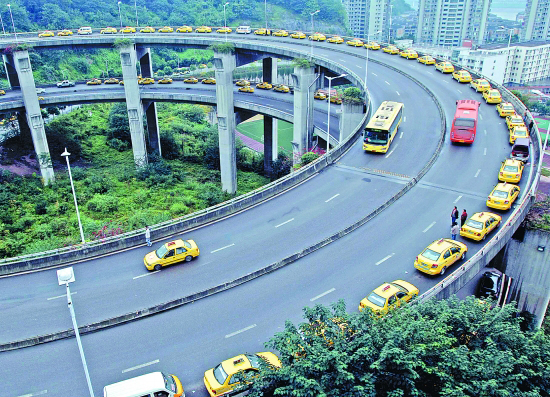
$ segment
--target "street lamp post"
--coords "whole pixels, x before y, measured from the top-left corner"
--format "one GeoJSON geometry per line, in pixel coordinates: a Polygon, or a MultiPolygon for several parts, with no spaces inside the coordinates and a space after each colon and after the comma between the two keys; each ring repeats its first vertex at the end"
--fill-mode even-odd
{"type": "MultiPolygon", "coordinates": [[[[223,7],[224,7],[224,28],[227,28],[226,15],[226,7],[229,3],[230,2],[226,2],[223,7]]],[[[227,43],[227,31],[225,31],[225,40],[227,43]]]]}
{"type": "MultiPolygon", "coordinates": [[[[368,68],[369,54],[370,37],[370,33],[368,33],[367,36],[367,47],[366,45],[367,51],[366,56],[365,75],[365,94],[366,96],[367,88],[368,68]]],[[[380,30],[372,34],[374,35],[378,35],[376,34],[383,32],[380,30]]]]}
{"type": "Polygon", "coordinates": [[[121,6],[121,1],[118,1],[118,9],[120,22],[120,26],[121,30],[123,28],[121,15],[121,11],[120,4],[121,6]]]}
{"type": "Polygon", "coordinates": [[[8,10],[9,8],[10,16],[11,20],[14,34],[16,42],[17,42],[17,35],[15,27],[14,22],[13,16],[10,4],[7,4],[8,10]]]}
{"type": "Polygon", "coordinates": [[[267,12],[267,0],[264,0],[264,8],[265,16],[265,20],[266,36],[267,34],[268,25],[267,12]]]}
{"type": "Polygon", "coordinates": [[[93,389],[91,383],[90,378],[82,345],[79,332],[71,297],[69,283],[74,282],[75,280],[73,269],[71,266],[67,268],[57,270],[57,276],[59,285],[65,285],[66,289],[68,305],[72,320],[74,330],[85,374],[89,390],[90,396],[94,397],[93,389]]]}
{"type": "Polygon", "coordinates": [[[140,27],[139,26],[138,17],[137,4],[137,0],[135,0],[134,3],[135,7],[136,21],[136,28],[140,27]]]}
{"type": "MultiPolygon", "coordinates": [[[[311,21],[312,31],[311,35],[315,34],[314,33],[314,15],[320,12],[320,10],[316,10],[316,11],[310,13],[311,17],[311,21]]],[[[311,41],[311,45],[310,56],[314,55],[313,54],[313,39],[309,41],[311,41]]]]}
{"type": "Polygon", "coordinates": [[[391,29],[392,19],[393,5],[390,5],[389,25],[388,32],[388,44],[391,44],[391,29]]]}
{"type": "Polygon", "coordinates": [[[65,157],[67,165],[70,181],[74,200],[76,211],[79,227],[81,239],[82,244],[85,244],[85,242],[83,230],[78,207],[77,200],[74,187],[71,171],[69,160],[69,158],[68,158],[70,154],[67,150],[65,147],[65,151],[60,156],[65,157]]]}
{"type": "MultiPolygon", "coordinates": [[[[507,28],[503,26],[500,26],[500,28],[509,30],[509,38],[507,48],[507,59],[504,79],[505,77],[505,80],[509,70],[509,65],[511,71],[510,58],[510,50],[512,31],[513,33],[514,28],[507,28]]],[[[508,76],[508,81],[510,81],[510,76],[508,76]]]]}
{"type": "Polygon", "coordinates": [[[5,28],[3,23],[3,19],[1,15],[1,11],[0,13],[0,20],[2,27],[3,34],[6,35],[5,28]]]}
{"type": "Polygon", "coordinates": [[[330,120],[331,96],[331,83],[333,79],[335,79],[347,76],[347,74],[343,74],[333,77],[324,76],[329,80],[329,87],[328,94],[329,92],[328,100],[328,104],[327,129],[327,146],[326,151],[327,159],[329,154],[330,146],[330,120]]]}

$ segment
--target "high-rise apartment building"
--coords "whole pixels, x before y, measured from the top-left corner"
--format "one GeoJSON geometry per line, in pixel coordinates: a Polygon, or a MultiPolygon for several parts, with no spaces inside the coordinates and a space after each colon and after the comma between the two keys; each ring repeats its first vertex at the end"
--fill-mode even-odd
{"type": "Polygon", "coordinates": [[[390,0],[341,0],[348,15],[349,24],[354,36],[359,38],[383,41],[388,40],[390,16],[390,0]]]}
{"type": "Polygon", "coordinates": [[[487,27],[487,21],[491,0],[420,0],[417,33],[416,38],[417,42],[433,45],[452,46],[458,46],[462,45],[463,40],[468,39],[478,45],[482,44],[485,38],[487,27]]]}
{"type": "Polygon", "coordinates": [[[550,0],[527,0],[523,29],[523,41],[536,40],[545,41],[550,40],[550,0]]]}

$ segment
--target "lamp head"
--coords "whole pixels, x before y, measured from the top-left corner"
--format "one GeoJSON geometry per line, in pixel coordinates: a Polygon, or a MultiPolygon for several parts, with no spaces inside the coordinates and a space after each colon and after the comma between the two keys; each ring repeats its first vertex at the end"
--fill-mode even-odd
{"type": "Polygon", "coordinates": [[[227,2],[223,5],[226,6],[230,3],[228,2],[227,2]]]}
{"type": "Polygon", "coordinates": [[[57,270],[57,276],[59,285],[64,285],[75,281],[75,278],[72,266],[67,268],[57,270]]]}
{"type": "Polygon", "coordinates": [[[70,154],[67,150],[67,148],[65,148],[65,150],[61,155],[61,156],[66,157],[70,155],[70,154]]]}
{"type": "Polygon", "coordinates": [[[311,16],[312,14],[312,16],[320,12],[320,10],[316,10],[316,11],[310,13],[311,16]]]}

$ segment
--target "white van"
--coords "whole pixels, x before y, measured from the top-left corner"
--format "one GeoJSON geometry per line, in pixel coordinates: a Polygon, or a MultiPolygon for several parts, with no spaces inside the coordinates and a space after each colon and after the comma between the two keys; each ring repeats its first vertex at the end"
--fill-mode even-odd
{"type": "Polygon", "coordinates": [[[251,29],[250,26],[240,26],[236,29],[236,33],[243,34],[247,34],[251,33],[251,29]]]}
{"type": "Polygon", "coordinates": [[[104,397],[186,397],[180,380],[174,375],[168,375],[161,372],[154,372],[115,383],[104,387],[104,397]]]}
{"type": "Polygon", "coordinates": [[[81,35],[85,35],[92,34],[92,28],[88,26],[89,27],[82,27],[78,29],[78,34],[81,35]]]}

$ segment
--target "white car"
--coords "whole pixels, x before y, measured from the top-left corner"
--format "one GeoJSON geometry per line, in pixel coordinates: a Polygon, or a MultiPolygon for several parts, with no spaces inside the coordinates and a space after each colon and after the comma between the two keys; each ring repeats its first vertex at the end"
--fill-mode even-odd
{"type": "Polygon", "coordinates": [[[236,33],[243,34],[249,34],[251,33],[251,29],[250,26],[240,26],[236,29],[236,33]]]}
{"type": "Polygon", "coordinates": [[[75,86],[75,82],[74,82],[67,80],[63,80],[65,81],[58,82],[56,83],[57,87],[71,87],[75,86]]]}
{"type": "Polygon", "coordinates": [[[88,26],[86,26],[78,29],[78,34],[81,35],[88,35],[92,34],[92,28],[88,26]]]}
{"type": "Polygon", "coordinates": [[[46,89],[45,88],[37,87],[36,89],[36,93],[38,94],[45,93],[46,91],[46,89]]]}

